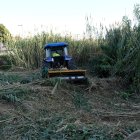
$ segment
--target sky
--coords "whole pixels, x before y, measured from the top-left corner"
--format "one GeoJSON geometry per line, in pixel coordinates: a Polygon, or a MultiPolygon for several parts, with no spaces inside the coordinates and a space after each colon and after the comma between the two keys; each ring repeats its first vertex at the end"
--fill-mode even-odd
{"type": "Polygon", "coordinates": [[[91,23],[95,26],[99,26],[100,22],[102,25],[107,26],[116,22],[120,22],[121,21],[123,16],[127,16],[131,19],[133,19],[133,13],[134,5],[136,4],[140,4],[140,0],[0,0],[0,24],[4,24],[9,30],[13,35],[28,35],[39,32],[43,30],[48,32],[52,30],[57,33],[65,34],[70,33],[74,35],[81,35],[86,29],[86,22],[85,17],[92,17],[91,23]]]}

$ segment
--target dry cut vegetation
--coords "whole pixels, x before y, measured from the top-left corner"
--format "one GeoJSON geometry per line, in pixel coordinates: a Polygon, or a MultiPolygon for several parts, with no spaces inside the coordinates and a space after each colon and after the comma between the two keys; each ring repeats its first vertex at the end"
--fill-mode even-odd
{"type": "Polygon", "coordinates": [[[0,73],[0,115],[0,134],[2,140],[28,139],[39,140],[63,140],[61,139],[68,140],[90,140],[94,139],[99,140],[122,140],[135,130],[140,129],[140,102],[139,104],[140,97],[134,94],[131,99],[127,98],[126,94],[121,90],[122,88],[120,84],[121,79],[119,80],[115,78],[104,78],[100,79],[95,77],[90,79],[89,85],[78,85],[66,83],[57,79],[40,79],[40,73],[37,69],[36,71],[18,72],[10,72],[0,73]]]}

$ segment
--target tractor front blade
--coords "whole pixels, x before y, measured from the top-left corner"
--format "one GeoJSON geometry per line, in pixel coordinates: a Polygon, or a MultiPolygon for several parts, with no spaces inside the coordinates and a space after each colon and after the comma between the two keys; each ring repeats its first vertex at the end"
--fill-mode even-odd
{"type": "Polygon", "coordinates": [[[53,77],[59,78],[63,80],[72,81],[83,81],[87,79],[85,75],[86,74],[86,70],[49,70],[48,73],[48,78],[55,78],[53,77]]]}

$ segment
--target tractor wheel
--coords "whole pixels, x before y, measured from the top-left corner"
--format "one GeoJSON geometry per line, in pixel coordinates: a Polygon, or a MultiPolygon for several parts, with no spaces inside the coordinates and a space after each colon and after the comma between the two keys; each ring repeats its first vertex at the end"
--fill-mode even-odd
{"type": "Polygon", "coordinates": [[[42,68],[42,78],[47,78],[48,74],[48,71],[50,67],[50,63],[47,63],[43,61],[42,68]]]}

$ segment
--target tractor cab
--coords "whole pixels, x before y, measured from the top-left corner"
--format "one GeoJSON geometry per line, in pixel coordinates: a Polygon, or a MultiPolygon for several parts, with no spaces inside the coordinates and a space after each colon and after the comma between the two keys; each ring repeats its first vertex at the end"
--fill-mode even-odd
{"type": "Polygon", "coordinates": [[[47,62],[50,63],[50,67],[54,68],[58,68],[62,67],[60,68],[64,67],[68,68],[68,61],[69,61],[73,58],[69,56],[68,55],[68,51],[67,47],[68,49],[68,44],[64,42],[61,42],[57,43],[52,43],[46,44],[44,48],[46,52],[46,55],[45,60],[47,64],[47,62]]]}

